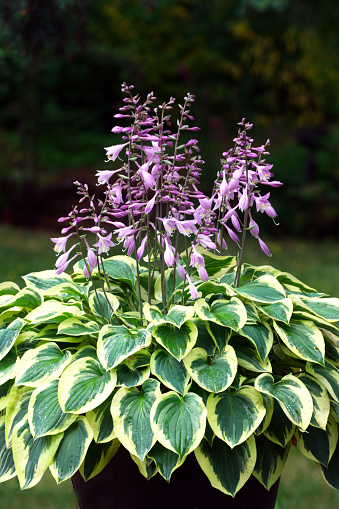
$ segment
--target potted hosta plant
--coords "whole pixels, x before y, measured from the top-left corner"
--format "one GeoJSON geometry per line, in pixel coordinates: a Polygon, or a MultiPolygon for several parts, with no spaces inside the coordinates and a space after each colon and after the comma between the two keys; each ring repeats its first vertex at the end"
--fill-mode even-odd
{"type": "Polygon", "coordinates": [[[119,143],[106,149],[107,159],[116,163],[98,174],[99,197],[93,196],[87,185],[76,182],[79,202],[61,222],[66,222],[60,238],[53,238],[58,256],[55,269],[25,275],[24,289],[9,281],[0,285],[0,482],[17,476],[22,490],[36,485],[48,467],[57,483],[72,478],[81,508],[166,507],[209,508],[218,502],[225,508],[274,508],[278,483],[292,443],[306,457],[318,463],[325,480],[333,487],[339,489],[339,457],[338,434],[339,404],[339,301],[316,291],[292,275],[267,265],[257,267],[243,262],[246,235],[253,235],[266,255],[271,255],[260,235],[254,215],[277,216],[266,189],[282,185],[272,179],[272,165],[267,162],[268,144],[255,147],[249,133],[252,125],[242,120],[232,148],[223,154],[214,186],[209,198],[198,188],[202,163],[196,139],[191,138],[191,107],[194,97],[186,95],[175,128],[171,129],[170,111],[175,105],[174,99],[155,107],[153,93],[144,102],[124,83],[124,104],[116,116],[127,125],[112,128],[120,136],[119,143]],[[229,239],[239,245],[238,257],[226,256],[229,239]],[[121,242],[124,254],[113,255],[108,251],[121,242]]]}

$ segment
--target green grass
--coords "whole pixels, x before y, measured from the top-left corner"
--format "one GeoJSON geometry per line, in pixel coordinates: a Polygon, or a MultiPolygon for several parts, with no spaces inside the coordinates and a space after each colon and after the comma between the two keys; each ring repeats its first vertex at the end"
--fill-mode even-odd
{"type": "MultiPolygon", "coordinates": [[[[270,264],[284,271],[288,271],[318,290],[333,296],[339,296],[339,273],[338,269],[339,253],[339,242],[328,241],[316,242],[289,239],[280,241],[267,241],[273,256],[269,259],[261,252],[256,242],[249,238],[250,242],[244,254],[244,261],[255,265],[270,264]]],[[[54,268],[55,254],[49,237],[60,235],[56,232],[47,232],[23,230],[0,225],[0,281],[13,280],[20,284],[22,275],[30,272],[54,268]]],[[[332,509],[339,506],[339,493],[327,486],[318,467],[293,448],[282,476],[278,499],[278,509],[311,509],[321,505],[321,509],[332,509]]],[[[1,507],[8,509],[74,509],[76,505],[70,480],[57,486],[50,474],[46,474],[41,482],[31,490],[20,492],[16,478],[0,485],[0,493],[1,507]]],[[[236,250],[232,249],[229,254],[236,254],[236,250]]]]}

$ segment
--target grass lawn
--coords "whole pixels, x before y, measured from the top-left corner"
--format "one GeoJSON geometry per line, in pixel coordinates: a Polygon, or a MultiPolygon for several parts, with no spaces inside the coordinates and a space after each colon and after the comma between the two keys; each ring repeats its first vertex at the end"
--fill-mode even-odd
{"type": "MultiPolygon", "coordinates": [[[[299,240],[266,241],[272,253],[272,258],[267,258],[250,238],[250,242],[244,256],[244,261],[257,265],[272,265],[280,269],[291,273],[319,291],[335,296],[339,296],[339,242],[328,241],[314,242],[299,240]]],[[[60,235],[57,233],[22,230],[2,225],[0,229],[0,281],[13,280],[20,284],[21,276],[27,273],[52,268],[55,261],[55,254],[49,237],[60,235]]],[[[339,506],[339,493],[327,486],[318,467],[292,448],[292,451],[286,465],[281,482],[278,500],[279,509],[312,509],[321,505],[321,509],[332,509],[339,506]]],[[[29,490],[20,492],[16,478],[0,485],[0,493],[1,507],[8,509],[74,509],[76,505],[70,480],[58,486],[48,472],[41,483],[29,490]]],[[[237,254],[235,249],[228,254],[237,254]]]]}

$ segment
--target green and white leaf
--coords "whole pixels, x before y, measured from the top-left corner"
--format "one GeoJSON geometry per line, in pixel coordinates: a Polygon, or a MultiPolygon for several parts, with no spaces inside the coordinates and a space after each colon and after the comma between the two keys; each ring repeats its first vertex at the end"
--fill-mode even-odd
{"type": "Polygon", "coordinates": [[[303,299],[303,304],[309,308],[312,312],[330,322],[339,322],[339,298],[326,298],[312,297],[314,298],[303,299]]]}
{"type": "Polygon", "coordinates": [[[141,386],[140,391],[136,388],[120,388],[112,399],[111,411],[113,418],[114,428],[116,435],[119,440],[129,452],[143,460],[148,452],[154,444],[156,440],[151,426],[150,417],[150,413],[152,405],[160,394],[160,383],[153,379],[149,379],[141,386]]]}
{"type": "Polygon", "coordinates": [[[272,398],[274,403],[274,407],[273,414],[267,427],[264,431],[264,435],[271,441],[285,448],[290,441],[292,437],[295,432],[295,426],[287,416],[279,404],[277,400],[272,398]]]}
{"type": "Polygon", "coordinates": [[[11,379],[6,382],[0,386],[0,412],[8,406],[10,396],[10,392],[14,384],[14,379],[11,379]]]}
{"type": "Polygon", "coordinates": [[[50,466],[50,470],[52,475],[58,484],[72,477],[83,462],[89,446],[93,438],[93,432],[85,417],[79,416],[64,433],[54,456],[53,461],[50,466]]]}
{"type": "Polygon", "coordinates": [[[276,303],[265,305],[260,305],[262,306],[257,305],[258,309],[267,316],[277,321],[282,321],[288,325],[293,312],[293,304],[292,299],[286,298],[276,303]]]}
{"type": "Polygon", "coordinates": [[[89,305],[92,312],[96,315],[104,318],[110,322],[115,311],[119,308],[120,304],[118,298],[114,295],[108,292],[105,293],[98,291],[90,295],[89,301],[89,305]]]}
{"type": "Polygon", "coordinates": [[[254,476],[268,491],[281,475],[286,463],[290,448],[290,443],[285,449],[279,445],[268,440],[264,435],[256,436],[257,459],[253,473],[254,476]]]}
{"type": "Polygon", "coordinates": [[[339,468],[339,442],[338,440],[336,448],[327,467],[321,466],[323,476],[328,485],[335,489],[339,490],[339,478],[338,474],[339,468]]]}
{"type": "Polygon", "coordinates": [[[6,408],[5,431],[6,437],[6,441],[8,448],[12,443],[12,434],[14,429],[16,425],[23,422],[27,419],[28,413],[28,407],[29,401],[33,391],[26,387],[17,387],[13,385],[10,391],[8,400],[8,404],[6,408]]]}
{"type": "Polygon", "coordinates": [[[182,361],[179,361],[166,350],[158,349],[152,354],[150,366],[152,374],[156,376],[165,386],[182,394],[184,394],[189,381],[190,377],[182,361]]]}
{"type": "Polygon", "coordinates": [[[15,342],[21,330],[25,323],[21,318],[17,318],[13,321],[5,328],[0,329],[0,360],[4,358],[11,349],[15,342]]]}
{"type": "Polygon", "coordinates": [[[273,345],[273,332],[270,326],[263,320],[261,321],[263,322],[255,324],[246,324],[238,333],[250,340],[253,344],[257,351],[258,355],[262,362],[264,362],[268,355],[273,345]]]}
{"type": "Polygon", "coordinates": [[[234,337],[234,341],[232,343],[233,348],[234,348],[239,366],[240,366],[247,370],[257,372],[272,372],[272,367],[270,361],[268,357],[263,361],[259,358],[257,351],[253,345],[247,341],[244,341],[243,338],[238,337],[234,337]]]}
{"type": "Polygon", "coordinates": [[[12,449],[11,447],[7,447],[6,443],[5,432],[5,416],[0,416],[0,483],[4,482],[16,476],[15,466],[13,458],[12,449]]]}
{"type": "Polygon", "coordinates": [[[210,307],[204,299],[200,299],[196,302],[194,307],[199,318],[205,321],[211,321],[219,325],[230,328],[237,331],[245,325],[247,317],[246,309],[243,303],[237,297],[233,297],[229,300],[222,299],[214,301],[210,307]]]}
{"type": "Polygon", "coordinates": [[[325,387],[315,378],[307,374],[303,374],[298,376],[298,377],[308,389],[311,395],[313,402],[313,414],[310,423],[313,427],[314,426],[318,427],[322,429],[326,429],[326,427],[330,410],[330,399],[327,391],[325,387]]]}
{"type": "Polygon", "coordinates": [[[135,287],[137,272],[136,263],[134,259],[128,256],[122,255],[118,255],[107,259],[103,262],[104,268],[109,277],[114,280],[121,281],[127,284],[133,288],[135,287]]]}
{"type": "Polygon", "coordinates": [[[11,281],[0,282],[0,297],[4,295],[7,296],[12,295],[16,295],[20,290],[20,288],[15,282],[11,281]]]}
{"type": "MultiPolygon", "coordinates": [[[[173,301],[174,303],[181,299],[181,293],[176,293],[183,284],[183,281],[176,270],[174,285],[173,284],[174,277],[173,276],[173,267],[164,271],[164,279],[165,295],[167,303],[174,293],[173,301]]],[[[155,279],[154,292],[154,297],[156,301],[162,302],[163,287],[162,284],[162,276],[160,275],[155,279]]]]}
{"type": "Polygon", "coordinates": [[[115,439],[114,440],[106,443],[101,443],[97,444],[96,442],[92,441],[88,448],[87,453],[85,459],[79,469],[80,474],[81,474],[85,481],[87,481],[91,479],[100,473],[111,460],[119,449],[120,444],[119,440],[115,439]]]}
{"type": "Polygon", "coordinates": [[[43,344],[36,348],[26,351],[20,360],[17,368],[16,385],[25,385],[31,387],[39,387],[59,377],[66,366],[70,363],[72,358],[71,353],[67,350],[63,352],[56,343],[51,342],[43,344]]]}
{"type": "Polygon", "coordinates": [[[33,309],[39,306],[43,301],[43,297],[42,292],[34,288],[24,288],[14,295],[7,295],[5,300],[3,295],[0,299],[0,307],[4,308],[7,307],[12,307],[17,306],[21,307],[25,309],[33,309]]]}
{"type": "Polygon", "coordinates": [[[240,287],[234,289],[238,294],[253,301],[258,302],[265,304],[270,304],[282,301],[286,298],[286,296],[284,288],[274,276],[267,274],[259,277],[255,280],[240,287]]]}
{"type": "Polygon", "coordinates": [[[208,478],[212,486],[226,494],[234,497],[243,486],[252,474],[256,461],[256,446],[254,436],[250,436],[248,440],[237,446],[232,449],[223,441],[216,437],[213,441],[212,447],[206,440],[202,440],[199,446],[194,450],[197,461],[208,478]]]}
{"type": "Polygon", "coordinates": [[[26,315],[25,319],[32,324],[60,323],[67,318],[75,317],[84,313],[77,305],[70,305],[54,300],[49,300],[44,302],[38,307],[34,309],[26,315]]]}
{"type": "Polygon", "coordinates": [[[183,362],[188,372],[194,381],[205,390],[216,393],[226,390],[232,383],[236,375],[238,362],[233,346],[227,345],[223,353],[221,354],[215,354],[211,358],[203,348],[193,348],[186,356],[183,360],[183,362]]]}
{"type": "Polygon", "coordinates": [[[145,366],[134,369],[133,366],[133,362],[129,358],[119,364],[115,369],[117,376],[117,386],[123,386],[128,388],[141,385],[149,378],[150,374],[150,366],[145,366]]]}
{"type": "Polygon", "coordinates": [[[150,416],[152,429],[157,440],[166,448],[175,452],[182,458],[194,450],[203,438],[205,432],[207,411],[205,406],[201,397],[194,393],[187,392],[183,397],[172,391],[159,396],[152,407],[150,416]]]}
{"type": "Polygon", "coordinates": [[[60,404],[63,411],[79,414],[92,410],[98,406],[109,397],[115,387],[117,377],[114,370],[109,371],[105,371],[99,362],[90,357],[86,357],[77,360],[69,365],[62,374],[60,379],[58,392],[60,404]]]}
{"type": "Polygon", "coordinates": [[[96,408],[86,413],[86,418],[90,425],[93,431],[94,437],[95,442],[100,443],[105,443],[117,438],[114,430],[112,414],[110,409],[113,395],[108,398],[96,408]]]}
{"type": "Polygon", "coordinates": [[[64,413],[61,408],[58,397],[58,380],[54,380],[34,390],[30,399],[28,407],[28,419],[32,436],[35,438],[46,435],[58,434],[66,430],[75,420],[77,416],[74,414],[64,413]]]}
{"type": "Polygon", "coordinates": [[[16,425],[13,431],[12,444],[13,457],[16,471],[21,490],[33,487],[38,483],[49,466],[52,462],[63,435],[62,433],[57,435],[50,435],[34,439],[30,431],[28,420],[27,418],[16,425]]]}
{"type": "Polygon", "coordinates": [[[300,358],[309,361],[320,364],[324,364],[325,347],[325,343],[323,335],[313,322],[301,320],[302,321],[291,321],[289,325],[273,323],[275,331],[286,346],[296,355],[300,358]]]}
{"type": "Polygon", "coordinates": [[[18,358],[16,354],[14,349],[13,349],[8,352],[6,356],[0,360],[0,385],[2,385],[9,380],[15,378],[16,373],[16,369],[18,361],[18,358]]]}
{"type": "Polygon", "coordinates": [[[22,277],[28,287],[34,287],[40,290],[44,291],[49,289],[55,286],[65,282],[66,283],[72,282],[71,278],[68,274],[64,273],[60,274],[61,275],[56,275],[55,270],[44,270],[46,271],[34,272],[30,273],[22,277]]]}
{"type": "Polygon", "coordinates": [[[138,456],[136,456],[130,453],[131,458],[135,463],[138,467],[140,473],[148,480],[154,476],[157,472],[157,468],[155,463],[151,457],[150,459],[147,455],[142,461],[138,456]]]}
{"type": "Polygon", "coordinates": [[[227,443],[232,448],[246,441],[254,432],[264,418],[266,411],[261,394],[255,388],[248,386],[244,386],[235,392],[227,391],[220,394],[211,394],[208,399],[207,404],[207,409],[208,421],[215,435],[227,443]]]}
{"type": "Polygon", "coordinates": [[[306,364],[306,368],[307,372],[313,376],[322,383],[334,399],[335,401],[339,403],[339,369],[334,366],[331,362],[325,359],[325,366],[315,365],[309,362],[306,364]]]}
{"type": "Polygon", "coordinates": [[[152,306],[147,303],[144,306],[144,310],[145,318],[153,325],[157,325],[163,323],[169,323],[180,329],[183,323],[190,319],[194,316],[195,312],[194,308],[187,306],[175,305],[170,309],[167,315],[163,314],[156,306],[152,306]]]}
{"type": "Polygon", "coordinates": [[[101,330],[99,334],[98,345],[97,344],[98,357],[102,365],[107,369],[111,369],[136,352],[150,345],[151,341],[151,333],[145,329],[141,329],[137,331],[131,331],[125,326],[121,326],[105,325],[101,330]]]}
{"type": "Polygon", "coordinates": [[[179,361],[188,354],[188,353],[195,345],[198,335],[198,330],[196,325],[192,321],[187,321],[178,329],[172,327],[166,324],[162,324],[156,327],[152,330],[152,334],[156,341],[161,345],[179,361]]]}
{"type": "Polygon", "coordinates": [[[335,450],[338,440],[338,426],[333,416],[330,414],[327,425],[325,430],[313,426],[309,426],[306,432],[303,433],[296,431],[297,444],[298,448],[303,455],[312,460],[320,463],[326,467],[328,464],[335,450]]]}
{"type": "Polygon", "coordinates": [[[272,374],[265,373],[258,376],[255,382],[255,388],[259,391],[267,394],[276,399],[291,422],[303,430],[306,430],[310,422],[313,412],[313,403],[312,398],[307,388],[298,378],[293,375],[287,375],[279,381],[275,383],[272,374]]]}
{"type": "MultiPolygon", "coordinates": [[[[84,316],[68,318],[60,323],[58,327],[57,334],[61,334],[69,336],[79,336],[98,333],[101,327],[94,321],[90,320],[84,316]]],[[[58,340],[57,336],[55,340],[58,340]]]]}
{"type": "Polygon", "coordinates": [[[213,340],[219,351],[221,354],[224,350],[232,334],[232,329],[227,327],[221,326],[211,321],[207,321],[205,326],[213,340]]]}
{"type": "Polygon", "coordinates": [[[182,463],[180,460],[179,455],[173,451],[166,448],[157,441],[149,452],[147,456],[153,459],[159,472],[163,478],[169,482],[172,474],[182,463]]]}

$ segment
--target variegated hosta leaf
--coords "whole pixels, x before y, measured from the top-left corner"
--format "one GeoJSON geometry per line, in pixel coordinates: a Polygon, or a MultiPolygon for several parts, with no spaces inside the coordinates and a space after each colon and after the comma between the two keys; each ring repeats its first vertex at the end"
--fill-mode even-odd
{"type": "Polygon", "coordinates": [[[14,427],[12,439],[12,448],[15,467],[21,489],[26,489],[34,486],[38,483],[49,466],[52,462],[60,442],[62,438],[63,434],[45,436],[34,439],[30,431],[28,419],[26,418],[14,427]]]}
{"type": "Polygon", "coordinates": [[[46,271],[34,272],[30,273],[23,277],[24,280],[27,286],[31,287],[35,287],[39,290],[45,291],[51,288],[64,282],[67,283],[72,282],[71,278],[68,274],[64,273],[60,274],[61,275],[56,275],[55,270],[44,270],[46,271]]]}
{"type": "Polygon", "coordinates": [[[152,459],[147,456],[145,456],[144,460],[142,460],[137,456],[134,455],[130,453],[131,458],[135,463],[138,467],[140,473],[147,479],[149,479],[153,477],[157,472],[157,468],[155,463],[152,459]]]}
{"type": "Polygon", "coordinates": [[[154,325],[157,325],[161,323],[169,323],[173,325],[179,329],[183,324],[185,322],[193,317],[195,312],[193,307],[177,305],[174,305],[169,311],[167,315],[163,314],[156,306],[150,306],[147,302],[144,306],[144,310],[145,318],[154,325]]]}
{"type": "Polygon", "coordinates": [[[0,296],[16,295],[20,290],[20,288],[17,284],[12,281],[7,281],[0,283],[0,296]]]}
{"type": "Polygon", "coordinates": [[[332,487],[339,490],[339,478],[338,474],[339,470],[339,442],[338,440],[336,448],[327,467],[321,466],[323,476],[327,483],[332,487]]]}
{"type": "Polygon", "coordinates": [[[127,359],[119,364],[115,369],[117,376],[117,385],[120,386],[120,385],[129,388],[135,386],[141,385],[149,378],[150,372],[150,366],[145,366],[134,369],[132,365],[129,361],[129,359],[127,359]]]}
{"type": "Polygon", "coordinates": [[[206,327],[210,335],[213,339],[215,344],[219,350],[220,353],[222,353],[226,347],[227,344],[232,334],[232,329],[222,326],[211,321],[206,322],[206,327]]]}
{"type": "Polygon", "coordinates": [[[105,371],[102,367],[99,362],[89,357],[79,359],[68,366],[61,376],[59,383],[58,394],[61,407],[64,412],[69,412],[78,414],[87,412],[98,406],[109,397],[116,385],[116,375],[115,371],[105,371]]]}
{"type": "Polygon", "coordinates": [[[10,396],[10,392],[14,384],[14,381],[15,380],[11,379],[6,382],[0,386],[0,411],[7,407],[9,400],[10,396]]]}
{"type": "Polygon", "coordinates": [[[156,439],[151,426],[150,417],[151,408],[156,399],[160,394],[160,383],[153,379],[149,379],[141,386],[140,391],[136,388],[120,388],[112,399],[111,412],[113,417],[114,429],[117,437],[127,450],[144,461],[145,456],[154,444],[156,439]]]}
{"type": "Polygon", "coordinates": [[[247,341],[245,341],[240,337],[234,337],[231,344],[235,351],[239,366],[243,367],[247,370],[257,372],[272,372],[272,367],[270,361],[268,357],[263,361],[259,358],[257,351],[254,346],[247,341]]]}
{"type": "MultiPolygon", "coordinates": [[[[79,336],[91,334],[99,332],[100,326],[94,321],[89,320],[88,318],[80,316],[81,317],[77,317],[69,318],[65,320],[59,324],[57,335],[62,334],[70,336],[79,336]]],[[[57,336],[55,340],[58,340],[57,336]]]]}
{"type": "Polygon", "coordinates": [[[308,389],[311,395],[313,402],[313,414],[310,423],[313,427],[314,426],[318,427],[322,429],[326,429],[326,427],[330,410],[330,400],[327,391],[323,385],[313,377],[307,374],[303,374],[298,376],[298,377],[308,389]]]}
{"type": "Polygon", "coordinates": [[[268,440],[264,435],[256,436],[257,458],[253,474],[259,482],[269,490],[272,486],[279,478],[283,470],[289,453],[290,445],[288,447],[284,448],[279,445],[268,440]]]}
{"type": "Polygon", "coordinates": [[[86,413],[86,418],[90,425],[93,431],[94,436],[94,440],[98,443],[105,443],[114,439],[116,436],[114,429],[112,415],[110,409],[112,400],[112,396],[110,396],[100,405],[94,409],[86,413]]]}
{"type": "Polygon", "coordinates": [[[203,348],[193,348],[183,360],[183,362],[189,374],[196,383],[208,391],[216,393],[226,390],[232,383],[237,371],[237,359],[233,347],[228,344],[222,354],[215,354],[211,358],[203,348]]]}
{"type": "Polygon", "coordinates": [[[290,298],[286,298],[276,303],[265,305],[257,306],[259,310],[269,317],[277,321],[281,321],[288,324],[292,315],[293,309],[293,303],[290,298]]]}
{"type": "Polygon", "coordinates": [[[316,462],[318,462],[325,466],[327,466],[335,450],[338,440],[338,426],[333,416],[331,414],[330,416],[325,430],[311,426],[308,427],[307,432],[303,433],[296,431],[296,435],[298,448],[304,456],[316,462]]]}
{"type": "Polygon", "coordinates": [[[7,448],[5,434],[5,416],[0,416],[0,483],[4,482],[12,478],[16,475],[12,451],[12,448],[10,447],[7,448]]]}
{"type": "Polygon", "coordinates": [[[108,292],[104,293],[99,291],[91,294],[89,301],[89,305],[92,312],[96,315],[102,317],[110,322],[114,313],[119,307],[120,304],[118,298],[112,294],[108,292]]]}
{"type": "Polygon", "coordinates": [[[156,376],[165,386],[178,392],[184,394],[186,388],[190,378],[188,373],[182,361],[180,362],[167,351],[166,350],[158,349],[153,354],[151,358],[151,363],[150,365],[152,374],[156,376]]]}
{"type": "Polygon", "coordinates": [[[7,327],[0,330],[0,360],[4,358],[10,350],[14,344],[21,330],[25,323],[21,318],[17,318],[10,323],[7,327]]]}
{"type": "Polygon", "coordinates": [[[173,471],[177,468],[183,463],[179,461],[179,455],[173,451],[166,448],[157,441],[149,452],[147,456],[153,459],[160,474],[165,479],[169,482],[173,471]]]}
{"type": "Polygon", "coordinates": [[[289,325],[273,323],[275,331],[287,347],[296,355],[300,358],[306,360],[316,363],[324,364],[325,344],[323,336],[318,328],[313,322],[301,320],[302,321],[291,321],[289,325]]]}
{"type": "Polygon", "coordinates": [[[95,347],[91,345],[84,343],[83,346],[78,346],[78,348],[72,357],[72,362],[73,362],[79,359],[87,357],[90,357],[99,362],[97,355],[97,351],[95,347]]]}
{"type": "MultiPolygon", "coordinates": [[[[176,270],[175,277],[175,282],[173,275],[173,269],[167,269],[164,273],[164,282],[166,302],[172,297],[173,293],[174,296],[171,303],[174,303],[181,299],[181,295],[174,293],[183,285],[183,281],[176,270]]],[[[155,279],[154,292],[154,299],[160,302],[162,301],[163,288],[162,281],[162,276],[160,275],[155,279]]]]}
{"type": "Polygon", "coordinates": [[[324,385],[335,401],[339,402],[339,369],[334,366],[331,362],[325,359],[325,366],[316,365],[308,362],[306,365],[306,370],[324,385]]]}
{"type": "Polygon", "coordinates": [[[232,449],[223,441],[216,437],[215,438],[212,446],[204,439],[194,451],[199,465],[206,475],[214,488],[218,489],[228,495],[234,496],[243,486],[249,478],[254,468],[256,461],[256,448],[254,436],[250,436],[248,440],[237,446],[232,449]]]}
{"type": "Polygon", "coordinates": [[[303,430],[306,430],[310,422],[313,412],[313,403],[312,398],[307,388],[299,379],[292,375],[287,375],[279,381],[275,383],[272,374],[265,373],[258,376],[255,382],[256,389],[271,396],[276,399],[289,419],[295,424],[303,430]]]}
{"type": "Polygon", "coordinates": [[[303,299],[303,304],[305,305],[314,313],[330,322],[339,322],[339,298],[326,298],[312,297],[314,298],[303,299]]]}
{"type": "Polygon", "coordinates": [[[277,400],[272,398],[274,403],[274,409],[268,426],[264,431],[264,435],[271,441],[285,448],[290,441],[295,431],[295,426],[286,415],[280,406],[277,400]]]}
{"type": "Polygon", "coordinates": [[[109,442],[96,444],[98,443],[92,441],[87,451],[85,459],[79,469],[80,474],[81,474],[85,481],[87,481],[91,479],[100,473],[115,455],[119,448],[120,444],[119,440],[115,439],[109,442]]]}
{"type": "Polygon", "coordinates": [[[136,352],[150,345],[151,341],[151,333],[145,329],[131,332],[126,326],[120,326],[106,325],[100,330],[97,348],[98,352],[98,357],[102,365],[108,370],[113,368],[119,364],[125,359],[136,352]]]}
{"type": "Polygon", "coordinates": [[[73,423],[76,418],[76,415],[63,412],[59,403],[58,394],[58,380],[54,380],[34,390],[30,399],[28,407],[28,419],[31,432],[34,438],[46,435],[57,434],[64,431],[73,423]]]}
{"type": "Polygon", "coordinates": [[[208,399],[207,404],[207,409],[208,421],[214,433],[232,448],[246,441],[250,435],[252,435],[263,419],[266,412],[261,394],[253,387],[245,386],[234,392],[226,391],[220,394],[211,394],[208,399]]]}
{"type": "Polygon", "coordinates": [[[26,351],[20,360],[17,368],[16,385],[24,385],[32,387],[40,387],[52,380],[58,378],[67,365],[71,362],[72,355],[69,351],[62,352],[56,343],[49,342],[34,349],[26,351]]]}
{"type": "Polygon", "coordinates": [[[235,293],[233,289],[229,284],[225,283],[218,282],[211,280],[210,280],[199,285],[198,290],[200,294],[201,292],[202,297],[207,297],[211,295],[219,294],[226,295],[235,295],[235,293]]]}
{"type": "Polygon", "coordinates": [[[134,259],[128,256],[122,255],[117,255],[119,256],[114,256],[105,260],[103,264],[106,272],[112,279],[124,282],[133,288],[135,287],[135,285],[137,274],[136,263],[134,259]]]}
{"type": "Polygon", "coordinates": [[[247,316],[246,310],[243,303],[237,297],[233,297],[229,300],[215,300],[210,307],[204,299],[200,299],[196,302],[194,307],[200,319],[207,321],[211,321],[219,325],[230,328],[237,331],[245,325],[247,316]]]}
{"type": "Polygon", "coordinates": [[[84,459],[89,446],[93,438],[93,432],[85,417],[79,416],[64,433],[54,456],[54,459],[50,466],[50,470],[57,483],[60,483],[68,479],[78,470],[84,459]]]}
{"type": "Polygon", "coordinates": [[[26,315],[25,319],[29,321],[32,324],[36,324],[57,323],[61,322],[67,318],[69,318],[83,314],[83,312],[78,306],[74,305],[70,305],[59,302],[55,300],[46,301],[26,315]]]}
{"type": "Polygon", "coordinates": [[[158,325],[152,330],[152,334],[156,341],[174,356],[179,362],[193,348],[196,342],[198,334],[198,330],[195,324],[191,321],[187,321],[178,329],[165,324],[158,325]]]}
{"type": "Polygon", "coordinates": [[[216,346],[214,341],[210,332],[209,324],[213,324],[220,329],[227,331],[224,335],[225,344],[223,344],[223,350],[226,345],[230,335],[233,331],[224,327],[220,327],[220,326],[211,322],[204,322],[198,318],[194,318],[193,321],[197,327],[198,331],[198,337],[195,346],[201,348],[205,349],[208,353],[208,355],[214,355],[216,346]]]}
{"type": "Polygon", "coordinates": [[[63,282],[48,289],[43,292],[45,300],[52,298],[53,300],[59,296],[61,301],[67,302],[71,300],[79,300],[83,299],[88,301],[89,285],[85,286],[79,285],[71,281],[63,281],[63,282]]]}
{"type": "Polygon", "coordinates": [[[205,267],[209,276],[211,277],[214,276],[213,280],[214,279],[220,278],[226,273],[233,267],[235,267],[236,263],[236,257],[232,256],[224,256],[216,255],[210,252],[203,248],[199,247],[196,249],[203,254],[205,262],[205,267]]]}
{"type": "Polygon", "coordinates": [[[27,419],[28,411],[28,406],[33,390],[25,387],[20,387],[12,386],[10,393],[8,403],[6,410],[5,429],[6,440],[7,446],[10,446],[12,442],[12,437],[13,431],[16,425],[23,422],[27,419]]]}
{"type": "Polygon", "coordinates": [[[259,435],[265,431],[268,427],[270,425],[273,414],[274,409],[274,405],[275,399],[270,396],[266,394],[262,393],[263,402],[266,412],[264,419],[262,421],[255,431],[255,435],[259,435]]]}
{"type": "Polygon", "coordinates": [[[240,287],[235,289],[238,294],[251,300],[257,302],[270,304],[281,301],[286,298],[285,291],[283,287],[274,276],[267,274],[257,278],[257,279],[240,287]]]}
{"type": "Polygon", "coordinates": [[[312,293],[316,292],[316,290],[297,279],[296,277],[286,272],[279,272],[277,271],[276,277],[279,282],[284,286],[296,288],[301,291],[304,292],[308,293],[308,292],[312,293]]]}
{"type": "MultiPolygon", "coordinates": [[[[58,334],[58,328],[57,330],[58,324],[54,323],[48,325],[40,330],[32,340],[36,340],[48,342],[65,343],[78,343],[82,342],[84,338],[81,336],[71,336],[64,334],[58,334]]],[[[21,333],[17,340],[19,341],[21,333]]]]}
{"type": "Polygon", "coordinates": [[[8,297],[5,301],[3,297],[0,302],[0,308],[19,306],[26,309],[33,309],[39,306],[43,301],[42,293],[36,289],[32,288],[26,288],[21,289],[17,294],[6,296],[8,297]]]}
{"type": "Polygon", "coordinates": [[[260,323],[245,325],[239,332],[239,334],[249,339],[253,343],[262,362],[264,362],[268,355],[272,347],[273,343],[273,332],[270,326],[265,322],[263,321],[260,323]]]}
{"type": "Polygon", "coordinates": [[[191,452],[198,446],[204,435],[206,424],[206,417],[207,413],[206,408],[201,397],[194,393],[187,392],[183,397],[172,390],[158,397],[152,408],[150,417],[152,429],[157,440],[166,448],[175,452],[182,458],[191,452]]]}
{"type": "Polygon", "coordinates": [[[0,385],[2,385],[9,380],[15,378],[16,372],[16,368],[18,360],[17,356],[15,352],[15,349],[13,349],[8,352],[6,356],[0,360],[0,385]]]}

